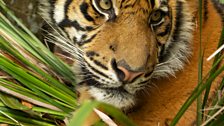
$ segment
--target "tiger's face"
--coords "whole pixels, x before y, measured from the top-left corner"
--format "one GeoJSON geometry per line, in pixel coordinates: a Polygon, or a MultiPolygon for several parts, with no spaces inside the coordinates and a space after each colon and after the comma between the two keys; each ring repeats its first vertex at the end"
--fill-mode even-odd
{"type": "Polygon", "coordinates": [[[174,55],[167,50],[170,48],[177,48],[176,50],[182,51],[182,49],[172,45],[174,39],[181,39],[180,31],[182,29],[175,29],[175,25],[182,25],[181,23],[191,22],[182,17],[182,22],[178,21],[176,15],[180,14],[179,16],[185,16],[188,14],[179,11],[185,11],[186,6],[184,1],[180,0],[173,1],[169,0],[51,0],[51,2],[44,5],[51,9],[43,9],[43,15],[48,15],[49,21],[55,24],[64,31],[64,34],[74,46],[76,50],[73,54],[75,61],[73,67],[81,84],[84,81],[89,88],[89,91],[94,98],[101,101],[112,104],[124,110],[131,108],[136,102],[135,96],[137,92],[145,88],[153,77],[158,74],[159,68],[165,67],[161,65],[161,63],[169,60],[166,56],[174,55]],[[174,38],[179,36],[180,38],[174,38]]]}

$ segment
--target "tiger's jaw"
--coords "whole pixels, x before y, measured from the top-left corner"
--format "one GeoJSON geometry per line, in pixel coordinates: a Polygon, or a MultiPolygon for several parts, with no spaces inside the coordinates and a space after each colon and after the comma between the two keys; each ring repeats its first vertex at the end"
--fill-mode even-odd
{"type": "Polygon", "coordinates": [[[121,110],[126,112],[128,111],[136,105],[137,101],[136,97],[135,96],[135,91],[130,89],[130,87],[121,85],[117,87],[104,87],[103,84],[101,84],[95,80],[91,79],[87,79],[89,80],[80,83],[77,87],[77,91],[78,91],[84,87],[87,88],[87,91],[92,98],[98,101],[100,101],[109,104],[110,104],[116,107],[121,110]]]}
{"type": "Polygon", "coordinates": [[[123,89],[122,88],[118,89],[109,89],[111,88],[105,89],[99,88],[92,86],[90,86],[89,92],[96,100],[104,102],[112,105],[124,111],[128,111],[130,109],[134,106],[135,106],[136,102],[136,100],[135,96],[129,93],[123,89]]]}
{"type": "MultiPolygon", "coordinates": [[[[143,78],[139,77],[139,78],[130,83],[124,83],[114,78],[115,79],[110,81],[104,82],[100,81],[102,77],[95,77],[98,75],[94,74],[94,75],[90,72],[83,68],[82,70],[84,70],[82,72],[86,74],[85,78],[83,78],[82,77],[81,82],[78,87],[87,87],[88,89],[89,94],[95,99],[102,102],[110,104],[122,110],[127,112],[128,111],[134,107],[135,107],[138,102],[137,95],[137,93],[141,91],[147,87],[150,79],[151,78],[150,76],[147,78],[143,78]]],[[[113,73],[111,72],[111,74],[115,74],[113,73]]],[[[106,75],[109,76],[111,75],[106,75]]]]}

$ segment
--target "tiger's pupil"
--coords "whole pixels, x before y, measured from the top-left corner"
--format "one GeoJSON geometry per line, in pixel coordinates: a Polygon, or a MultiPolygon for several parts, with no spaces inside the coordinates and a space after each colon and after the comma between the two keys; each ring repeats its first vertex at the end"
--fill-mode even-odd
{"type": "Polygon", "coordinates": [[[112,5],[111,1],[109,0],[100,0],[99,3],[100,7],[105,10],[107,10],[111,9],[112,5]]]}
{"type": "Polygon", "coordinates": [[[157,12],[154,12],[151,18],[151,20],[155,23],[159,23],[157,22],[161,21],[162,17],[162,13],[159,11],[155,11],[157,12]]]}

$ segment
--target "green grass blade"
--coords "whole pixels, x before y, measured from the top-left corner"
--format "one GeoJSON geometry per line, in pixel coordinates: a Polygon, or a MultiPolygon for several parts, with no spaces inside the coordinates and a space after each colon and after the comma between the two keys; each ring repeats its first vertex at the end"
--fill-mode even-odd
{"type": "Polygon", "coordinates": [[[68,115],[68,114],[63,112],[52,110],[41,107],[37,107],[35,106],[31,108],[33,109],[32,110],[35,112],[46,113],[51,115],[55,115],[65,117],[69,116],[68,115]]]}
{"type": "MultiPolygon", "coordinates": [[[[62,75],[65,79],[69,80],[72,84],[75,84],[75,76],[74,74],[67,65],[63,63],[60,59],[54,56],[38,39],[21,23],[12,13],[5,5],[3,1],[0,1],[0,8],[4,14],[5,14],[14,21],[16,22],[16,24],[25,32],[23,32],[17,28],[13,25],[9,23],[10,21],[1,14],[1,22],[3,21],[6,23],[2,26],[6,25],[11,27],[8,28],[12,30],[9,30],[15,34],[12,35],[17,35],[13,37],[18,37],[21,39],[19,40],[23,40],[21,44],[26,46],[23,46],[25,49],[30,50],[30,53],[38,58],[43,62],[49,65],[47,66],[55,71],[60,75],[62,75]]],[[[9,33],[8,35],[10,35],[9,33]]]]}
{"type": "Polygon", "coordinates": [[[93,109],[97,107],[97,105],[98,107],[100,103],[99,102],[91,101],[87,101],[83,103],[79,109],[77,109],[73,117],[68,125],[69,126],[83,126],[84,123],[86,118],[90,115],[91,112],[93,112],[93,109]]]}
{"type": "Polygon", "coordinates": [[[56,115],[58,118],[60,115],[60,119],[64,119],[64,117],[68,116],[68,114],[63,112],[56,111],[44,108],[32,106],[32,108],[30,108],[21,104],[19,100],[14,97],[13,97],[9,95],[3,94],[1,91],[0,94],[0,99],[5,105],[6,106],[14,110],[17,110],[24,111],[30,114],[31,115],[35,115],[39,117],[42,117],[46,112],[49,115],[56,115]]]}
{"type": "MultiPolygon", "coordinates": [[[[200,82],[202,82],[203,70],[203,59],[204,51],[201,50],[203,50],[202,45],[202,29],[203,31],[202,26],[203,22],[202,9],[203,4],[202,0],[198,0],[199,4],[198,3],[199,7],[199,14],[200,34],[199,32],[200,45],[198,65],[198,85],[199,87],[202,86],[200,82]]],[[[201,112],[202,104],[202,96],[200,93],[199,96],[197,98],[197,122],[196,120],[197,126],[200,126],[202,123],[202,110],[201,112]]]]}
{"type": "Polygon", "coordinates": [[[212,76],[208,78],[206,82],[203,84],[199,84],[202,86],[197,86],[196,88],[191,95],[184,104],[181,108],[180,110],[175,117],[171,123],[170,126],[175,126],[184,113],[193,102],[194,100],[198,98],[198,96],[205,90],[209,83],[210,83],[221,73],[224,71],[224,66],[220,67],[215,73],[214,72],[212,76]]]}
{"type": "Polygon", "coordinates": [[[26,60],[28,59],[21,55],[20,52],[17,51],[14,47],[9,45],[7,41],[5,41],[1,36],[0,38],[0,49],[2,49],[6,51],[13,56],[17,58],[16,59],[28,67],[32,68],[32,72],[33,70],[40,74],[43,78],[44,79],[50,82],[51,83],[52,83],[54,84],[50,86],[52,87],[53,86],[62,92],[65,92],[73,97],[76,97],[75,93],[73,92],[67,87],[63,84],[59,82],[53,78],[48,74],[47,74],[40,69],[40,68],[33,64],[26,60]]]}
{"type": "Polygon", "coordinates": [[[95,126],[109,126],[106,124],[101,120],[99,120],[99,121],[92,125],[95,126]]]}
{"type": "MultiPolygon", "coordinates": [[[[46,87],[46,89],[43,89],[43,87],[37,87],[39,86],[35,84],[40,84],[40,83],[44,84],[40,81],[39,81],[34,77],[30,76],[28,80],[28,78],[23,78],[24,76],[26,77],[30,74],[25,73],[24,71],[17,68],[18,67],[14,68],[16,66],[10,65],[10,67],[13,71],[8,70],[6,71],[10,74],[12,74],[12,76],[18,80],[23,84],[25,84],[28,88],[29,86],[30,90],[34,91],[36,94],[37,95],[41,98],[46,100],[53,105],[57,107],[66,112],[70,112],[73,111],[73,110],[66,108],[56,102],[55,102],[54,98],[50,97],[47,95],[48,94],[53,96],[56,98],[58,98],[64,100],[63,98],[60,98],[60,96],[55,96],[59,94],[53,94],[54,92],[55,91],[51,92],[53,89],[50,88],[52,87],[46,87]],[[14,74],[14,72],[22,72],[20,73],[21,75],[14,74]],[[48,90],[52,90],[50,91],[48,92],[48,90]],[[18,70],[18,71],[14,71],[16,70],[18,70]],[[46,93],[47,93],[46,95],[45,93],[46,93]]],[[[3,60],[2,61],[0,57],[0,68],[2,68],[1,63],[4,65],[6,64],[3,60]]],[[[71,104],[74,101],[70,101],[71,104]]],[[[71,106],[75,106],[73,108],[76,106],[74,105],[71,106]]],[[[4,67],[3,69],[5,70],[4,67]]]]}
{"type": "Polygon", "coordinates": [[[36,105],[44,107],[55,110],[58,110],[58,108],[55,108],[57,107],[51,105],[47,100],[42,99],[36,95],[32,91],[28,90],[27,89],[23,87],[13,83],[9,81],[3,80],[5,79],[0,79],[0,91],[1,91],[8,94],[23,100],[26,101],[28,101],[33,104],[36,105]]]}
{"type": "Polygon", "coordinates": [[[18,99],[15,98],[11,96],[4,94],[1,92],[0,93],[0,100],[7,106],[13,109],[20,110],[29,110],[29,108],[28,107],[21,104],[18,99]]]}
{"type": "Polygon", "coordinates": [[[34,117],[35,118],[31,118],[30,115],[27,114],[23,112],[7,108],[3,107],[0,107],[0,117],[4,117],[10,119],[12,123],[13,122],[17,124],[17,125],[21,125],[22,123],[26,123],[31,125],[46,126],[55,126],[52,122],[52,121],[50,122],[46,120],[40,120],[34,117]]]}
{"type": "Polygon", "coordinates": [[[20,81],[32,90],[36,89],[37,90],[42,91],[48,94],[53,97],[58,98],[58,99],[63,101],[71,105],[75,105],[77,103],[73,102],[76,100],[74,98],[67,95],[63,94],[55,89],[51,87],[47,84],[40,80],[31,73],[28,71],[19,67],[20,66],[15,66],[17,65],[9,62],[11,61],[6,61],[8,60],[1,56],[0,57],[0,68],[8,73],[12,76],[20,81]],[[72,100],[73,99],[75,100],[72,100]]]}
{"type": "Polygon", "coordinates": [[[222,115],[219,115],[219,117],[215,119],[208,125],[206,126],[224,126],[224,114],[220,114],[222,115]]]}
{"type": "MultiPolygon", "coordinates": [[[[118,123],[123,125],[121,126],[136,126],[131,120],[118,109],[112,106],[113,105],[107,105],[109,104],[102,103],[95,101],[86,101],[76,112],[70,122],[68,126],[83,126],[85,120],[93,110],[95,108],[100,108],[100,110],[101,110],[112,117],[113,117],[114,120],[116,120],[116,122],[120,122],[118,123]]],[[[97,125],[103,125],[103,123],[101,123],[97,125]]]]}
{"type": "Polygon", "coordinates": [[[132,121],[125,115],[119,110],[116,108],[110,105],[103,103],[101,104],[100,104],[99,108],[102,108],[103,111],[109,115],[115,119],[113,120],[117,120],[115,121],[120,123],[118,124],[121,124],[123,126],[137,126],[132,122],[134,121],[132,121]]]}
{"type": "MultiPolygon", "coordinates": [[[[204,109],[207,103],[210,92],[211,86],[212,83],[210,83],[208,87],[206,89],[203,100],[202,111],[204,109]]],[[[210,76],[218,69],[218,65],[215,64],[222,55],[221,51],[220,53],[217,54],[214,59],[212,67],[213,65],[214,69],[210,72],[210,76]],[[217,67],[214,67],[215,66],[217,67]]],[[[223,26],[220,38],[217,49],[222,45],[224,44],[224,28],[223,26]]],[[[220,89],[221,88],[217,89],[220,90],[220,89]]]]}
{"type": "MultiPolygon", "coordinates": [[[[218,106],[223,106],[224,104],[224,97],[221,95],[223,95],[222,92],[224,88],[224,78],[223,78],[220,85],[218,89],[218,91],[221,91],[219,92],[218,92],[216,96],[213,100],[213,102],[211,106],[213,107],[218,106]],[[220,98],[221,96],[221,100],[220,98]]],[[[211,110],[208,112],[208,116],[211,117],[212,115],[218,111],[218,109],[213,109],[215,110],[211,110]]]]}

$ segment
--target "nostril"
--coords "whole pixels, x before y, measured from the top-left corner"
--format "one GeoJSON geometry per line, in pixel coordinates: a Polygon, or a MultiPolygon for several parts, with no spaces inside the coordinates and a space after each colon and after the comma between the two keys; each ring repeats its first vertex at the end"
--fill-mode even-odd
{"type": "Polygon", "coordinates": [[[116,72],[118,77],[120,81],[124,81],[125,79],[125,73],[122,71],[118,69],[117,70],[116,72]]]}
{"type": "Polygon", "coordinates": [[[133,82],[136,78],[140,77],[143,73],[144,72],[134,72],[126,69],[126,68],[119,66],[118,65],[118,69],[124,73],[124,77],[122,81],[127,82],[133,82]]]}
{"type": "Polygon", "coordinates": [[[143,72],[134,72],[125,68],[126,67],[119,66],[117,65],[116,60],[113,59],[111,62],[112,67],[116,73],[118,78],[119,78],[120,81],[125,82],[131,82],[135,80],[135,79],[139,77],[143,74],[145,73],[143,72]]]}
{"type": "Polygon", "coordinates": [[[116,73],[120,81],[123,81],[125,78],[125,73],[117,67],[117,64],[115,59],[112,59],[111,64],[113,69],[116,73]]]}
{"type": "Polygon", "coordinates": [[[111,65],[113,69],[117,69],[117,64],[115,59],[112,59],[111,61],[111,65]]]}

